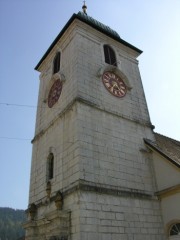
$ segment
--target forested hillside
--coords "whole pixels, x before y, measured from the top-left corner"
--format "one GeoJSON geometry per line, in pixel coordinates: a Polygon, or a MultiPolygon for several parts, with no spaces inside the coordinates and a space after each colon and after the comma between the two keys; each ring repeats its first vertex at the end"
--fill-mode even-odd
{"type": "Polygon", "coordinates": [[[0,207],[0,240],[16,240],[21,237],[25,235],[25,233],[22,227],[22,224],[25,220],[26,219],[25,212],[24,210],[17,210],[10,208],[4,208],[0,207]]]}

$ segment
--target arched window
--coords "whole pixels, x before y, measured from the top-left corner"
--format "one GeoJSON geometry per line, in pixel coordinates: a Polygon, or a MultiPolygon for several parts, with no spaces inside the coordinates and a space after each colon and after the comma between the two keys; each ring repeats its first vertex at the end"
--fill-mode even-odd
{"type": "Polygon", "coordinates": [[[50,153],[48,157],[47,169],[48,179],[46,180],[51,180],[54,176],[54,157],[53,153],[50,153]]]}
{"type": "Polygon", "coordinates": [[[57,73],[60,69],[60,65],[61,53],[59,52],[57,52],[55,58],[54,56],[53,67],[53,74],[57,73]]]}
{"type": "Polygon", "coordinates": [[[117,66],[117,63],[115,53],[113,49],[108,45],[104,45],[104,50],[105,62],[111,65],[116,66],[117,66]]]}
{"type": "MultiPolygon", "coordinates": [[[[170,229],[169,236],[170,234],[170,240],[171,238],[171,237],[174,237],[172,236],[177,237],[179,237],[176,239],[180,239],[180,223],[175,223],[177,224],[172,225],[170,229]]],[[[173,239],[175,238],[172,238],[173,239]]]]}

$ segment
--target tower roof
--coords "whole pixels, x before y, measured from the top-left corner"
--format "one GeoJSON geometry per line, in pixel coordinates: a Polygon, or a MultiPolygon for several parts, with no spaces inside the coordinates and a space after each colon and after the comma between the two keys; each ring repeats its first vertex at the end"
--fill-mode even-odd
{"type": "Polygon", "coordinates": [[[54,46],[59,40],[74,20],[77,19],[87,24],[100,32],[101,32],[114,39],[115,40],[128,47],[140,54],[142,53],[142,51],[134,46],[123,40],[116,31],[115,31],[108,26],[98,21],[93,18],[82,12],[78,12],[77,14],[73,14],[72,16],[61,31],[52,43],[41,59],[37,65],[36,64],[35,71],[36,69],[37,71],[41,64],[48,55],[54,46]]]}

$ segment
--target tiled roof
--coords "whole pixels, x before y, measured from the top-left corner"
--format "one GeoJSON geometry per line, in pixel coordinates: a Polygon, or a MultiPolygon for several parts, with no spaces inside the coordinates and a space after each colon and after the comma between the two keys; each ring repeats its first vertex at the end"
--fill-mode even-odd
{"type": "Polygon", "coordinates": [[[107,34],[108,35],[112,35],[110,36],[115,37],[120,40],[120,38],[119,34],[108,26],[98,21],[93,18],[82,12],[78,12],[77,16],[79,16],[82,20],[88,24],[93,26],[93,27],[98,29],[98,30],[103,32],[107,34]]]}
{"type": "Polygon", "coordinates": [[[170,138],[157,133],[153,133],[155,134],[156,141],[153,141],[148,139],[144,139],[145,143],[153,149],[155,150],[165,157],[171,162],[176,165],[176,166],[180,168],[180,142],[176,140],[170,138]]]}

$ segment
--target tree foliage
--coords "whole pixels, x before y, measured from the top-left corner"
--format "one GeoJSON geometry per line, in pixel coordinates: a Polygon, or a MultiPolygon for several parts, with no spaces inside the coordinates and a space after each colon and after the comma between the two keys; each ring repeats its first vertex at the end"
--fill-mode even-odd
{"type": "Polygon", "coordinates": [[[16,240],[21,237],[25,235],[24,229],[22,227],[22,223],[25,222],[26,217],[25,215],[25,211],[23,210],[17,210],[10,208],[4,208],[0,207],[0,240],[16,240]]]}

